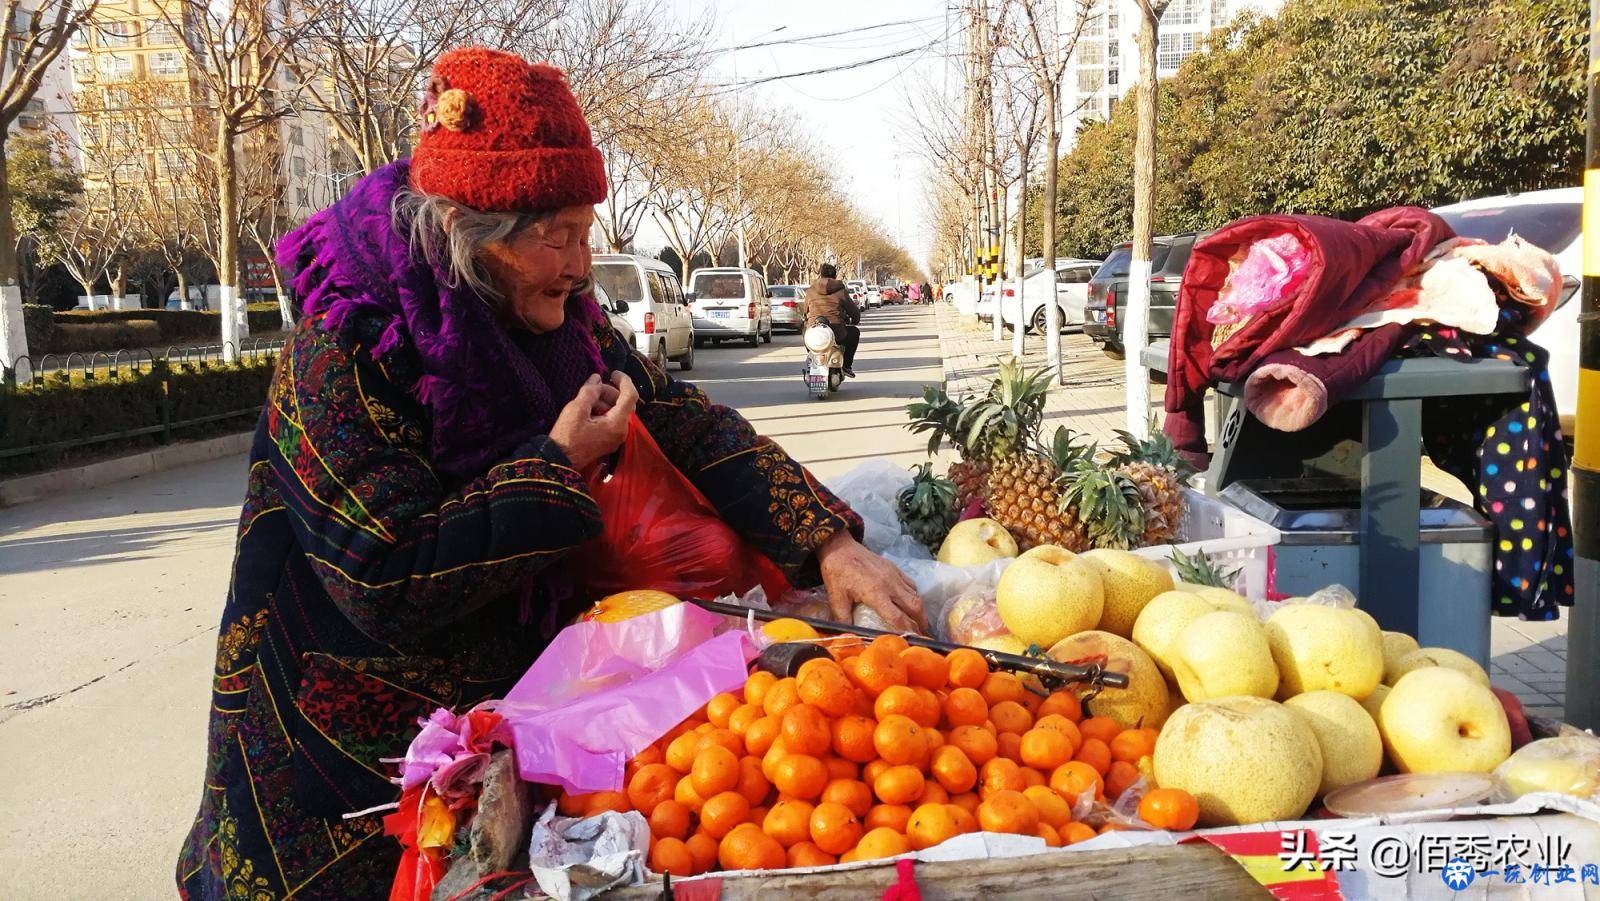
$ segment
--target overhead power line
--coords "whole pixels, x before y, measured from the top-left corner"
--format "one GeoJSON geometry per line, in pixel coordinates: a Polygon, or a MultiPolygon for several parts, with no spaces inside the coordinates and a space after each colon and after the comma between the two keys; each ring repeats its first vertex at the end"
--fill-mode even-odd
{"type": "Polygon", "coordinates": [[[760,48],[764,47],[803,43],[807,41],[856,34],[893,27],[929,22],[941,17],[935,16],[918,18],[881,23],[824,33],[737,45],[714,49],[712,53],[717,53],[760,48]]]}

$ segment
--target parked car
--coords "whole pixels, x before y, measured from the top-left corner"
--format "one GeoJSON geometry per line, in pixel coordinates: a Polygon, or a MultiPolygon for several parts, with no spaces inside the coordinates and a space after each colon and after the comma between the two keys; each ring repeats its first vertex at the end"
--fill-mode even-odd
{"type": "Polygon", "coordinates": [[[891,286],[886,286],[881,288],[880,292],[884,305],[900,305],[904,300],[904,296],[898,288],[891,286]]]}
{"type": "Polygon", "coordinates": [[[726,339],[742,339],[752,348],[762,341],[771,342],[774,325],[770,292],[763,277],[754,270],[729,267],[710,267],[697,270],[691,276],[689,297],[696,338],[701,345],[726,339]]]}
{"type": "Polygon", "coordinates": [[[1530,339],[1548,351],[1550,380],[1564,435],[1571,441],[1575,422],[1578,372],[1578,315],[1582,304],[1574,301],[1582,282],[1582,188],[1574,187],[1486,197],[1434,209],[1460,235],[1498,243],[1513,233],[1553,254],[1563,276],[1563,289],[1555,311],[1529,335],[1530,339]]]}
{"type": "Polygon", "coordinates": [[[665,367],[668,360],[675,361],[683,371],[692,370],[694,363],[695,327],[676,274],[668,265],[657,259],[629,254],[597,254],[594,258],[592,270],[594,280],[613,302],[627,305],[623,316],[633,330],[636,350],[665,367]]]}
{"type": "Polygon", "coordinates": [[[859,303],[863,302],[866,292],[867,286],[865,281],[861,280],[846,280],[845,283],[851,297],[859,303]]]}
{"type": "Polygon", "coordinates": [[[802,285],[775,285],[771,287],[772,307],[772,315],[774,327],[781,327],[798,332],[803,331],[806,315],[806,304],[804,299],[807,288],[802,285]]]}
{"type": "Polygon", "coordinates": [[[614,329],[619,333],[630,346],[636,346],[636,338],[634,330],[624,317],[630,305],[621,301],[614,301],[597,281],[592,288],[597,303],[606,314],[608,320],[614,329]]]}
{"type": "MultiPolygon", "coordinates": [[[[1113,250],[1089,281],[1083,331],[1112,357],[1120,357],[1123,351],[1121,321],[1118,317],[1119,304],[1126,304],[1132,243],[1124,243],[1113,250]]],[[[1151,340],[1170,336],[1183,271],[1196,240],[1210,233],[1187,233],[1154,238],[1152,246],[1150,300],[1147,321],[1147,337],[1151,340]]]]}
{"type": "Polygon", "coordinates": [[[1044,334],[1047,315],[1045,299],[1053,293],[1061,313],[1060,323],[1062,327],[1081,326],[1084,322],[1089,280],[1102,263],[1094,260],[1057,260],[1053,274],[1039,262],[1024,270],[1022,302],[1017,299],[1014,281],[1004,284],[1001,294],[1000,311],[1003,325],[1015,328],[1018,321],[1026,323],[1029,330],[1037,334],[1044,334]]]}
{"type": "Polygon", "coordinates": [[[861,302],[864,309],[869,309],[882,306],[884,302],[881,287],[877,285],[870,284],[866,286],[864,296],[861,302]]]}

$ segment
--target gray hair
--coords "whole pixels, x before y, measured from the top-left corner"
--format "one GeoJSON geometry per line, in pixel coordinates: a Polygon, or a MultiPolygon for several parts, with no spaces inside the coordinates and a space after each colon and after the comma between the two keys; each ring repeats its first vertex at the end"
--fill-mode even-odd
{"type": "MultiPolygon", "coordinates": [[[[555,214],[554,210],[529,213],[479,211],[442,196],[418,191],[404,185],[394,197],[391,214],[396,233],[406,235],[412,255],[447,271],[449,287],[466,286],[491,304],[497,304],[505,298],[495,286],[479,258],[485,245],[504,240],[528,228],[539,228],[555,214]]],[[[590,276],[586,274],[572,289],[573,294],[589,293],[592,283],[590,276]]]]}

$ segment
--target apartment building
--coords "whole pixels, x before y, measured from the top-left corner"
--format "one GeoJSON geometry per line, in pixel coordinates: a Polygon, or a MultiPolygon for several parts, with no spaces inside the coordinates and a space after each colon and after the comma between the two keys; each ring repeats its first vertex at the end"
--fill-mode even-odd
{"type": "MultiPolygon", "coordinates": [[[[63,53],[46,69],[39,89],[26,108],[10,125],[10,132],[22,134],[50,134],[59,138],[62,151],[75,166],[77,141],[76,118],[73,114],[72,80],[67,55],[63,53]]],[[[24,0],[19,5],[9,41],[21,41],[19,36],[28,32],[30,23],[36,16],[51,15],[59,8],[56,4],[66,0],[24,0]]],[[[6,56],[7,73],[21,51],[13,46],[13,52],[6,56]]]]}

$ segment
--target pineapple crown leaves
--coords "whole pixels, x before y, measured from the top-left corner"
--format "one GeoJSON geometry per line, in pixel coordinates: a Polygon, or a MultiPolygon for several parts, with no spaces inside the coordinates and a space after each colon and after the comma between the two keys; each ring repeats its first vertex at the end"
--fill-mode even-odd
{"type": "Polygon", "coordinates": [[[1097,454],[1097,448],[1093,443],[1081,444],[1077,441],[1078,435],[1065,426],[1059,426],[1048,445],[1042,449],[1059,474],[1069,472],[1079,459],[1091,459],[1097,454]]]}
{"type": "Polygon", "coordinates": [[[1239,569],[1224,569],[1216,564],[1205,552],[1198,551],[1192,556],[1175,547],[1170,557],[1182,581],[1192,584],[1227,588],[1231,589],[1236,582],[1239,574],[1239,569]]]}
{"type": "Polygon", "coordinates": [[[1042,421],[1050,375],[1048,368],[1029,374],[1021,363],[1013,358],[1001,363],[998,374],[985,396],[964,407],[957,421],[957,435],[964,435],[965,445],[968,449],[985,454],[992,459],[1007,455],[1034,443],[1042,421]]]}
{"type": "Polygon", "coordinates": [[[1099,467],[1090,456],[1077,461],[1065,477],[1066,484],[1059,497],[1062,509],[1074,508],[1096,547],[1130,549],[1139,545],[1147,518],[1137,484],[1124,473],[1099,467]]]}
{"type": "Polygon", "coordinates": [[[958,429],[958,422],[964,406],[959,401],[951,399],[942,385],[926,385],[923,390],[924,400],[907,405],[907,413],[912,423],[906,427],[914,433],[930,433],[927,453],[931,455],[938,452],[945,438],[949,438],[956,449],[965,455],[966,446],[958,429]]]}
{"type": "Polygon", "coordinates": [[[1146,463],[1172,470],[1185,478],[1193,472],[1192,468],[1184,461],[1169,437],[1157,428],[1153,419],[1150,424],[1150,439],[1141,439],[1125,430],[1116,430],[1115,434],[1125,449],[1111,454],[1110,462],[1114,467],[1130,463],[1146,463]]]}
{"type": "Polygon", "coordinates": [[[957,490],[954,482],[934,474],[931,463],[923,463],[914,468],[912,482],[899,493],[897,497],[902,509],[924,515],[933,515],[953,511],[957,496],[957,490]]]}

